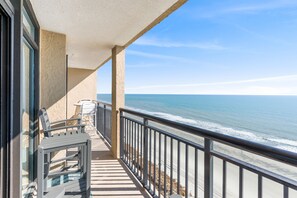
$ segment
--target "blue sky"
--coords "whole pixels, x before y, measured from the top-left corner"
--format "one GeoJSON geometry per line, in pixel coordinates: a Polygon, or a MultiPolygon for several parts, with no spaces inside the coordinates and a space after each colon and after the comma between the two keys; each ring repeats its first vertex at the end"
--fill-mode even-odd
{"type": "MultiPolygon", "coordinates": [[[[177,94],[211,94],[286,95],[297,95],[297,0],[264,0],[260,1],[224,0],[189,0],[187,3],[139,39],[126,50],[126,76],[125,85],[126,93],[177,94]]],[[[98,70],[97,87],[99,93],[111,93],[111,63],[109,62],[98,70]]]]}

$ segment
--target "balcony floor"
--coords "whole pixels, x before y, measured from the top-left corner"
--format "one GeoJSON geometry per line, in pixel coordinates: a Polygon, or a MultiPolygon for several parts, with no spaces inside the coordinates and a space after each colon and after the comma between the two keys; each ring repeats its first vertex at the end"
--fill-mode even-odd
{"type": "Polygon", "coordinates": [[[121,197],[133,198],[140,197],[150,197],[140,183],[136,180],[132,174],[124,164],[121,160],[114,159],[111,152],[108,144],[96,133],[95,129],[91,129],[87,131],[91,137],[92,141],[92,153],[91,176],[91,193],[93,198],[100,197],[106,197],[110,198],[121,197]]]}

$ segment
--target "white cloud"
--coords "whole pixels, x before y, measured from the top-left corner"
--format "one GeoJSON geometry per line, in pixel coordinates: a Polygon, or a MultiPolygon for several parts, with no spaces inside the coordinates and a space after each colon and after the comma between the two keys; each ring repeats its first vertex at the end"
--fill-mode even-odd
{"type": "Polygon", "coordinates": [[[297,5],[297,3],[296,1],[288,0],[280,0],[276,1],[271,1],[263,3],[256,4],[244,5],[233,7],[227,8],[222,11],[224,13],[236,13],[251,12],[255,12],[262,11],[279,9],[284,8],[295,6],[297,5]]]}
{"type": "Polygon", "coordinates": [[[297,75],[288,75],[284,76],[280,76],[261,78],[242,80],[235,81],[213,82],[204,83],[182,84],[160,85],[153,85],[133,87],[127,88],[127,91],[133,93],[152,93],[167,94],[171,93],[180,94],[226,94],[249,95],[297,95],[297,75]]]}
{"type": "Polygon", "coordinates": [[[168,41],[152,38],[142,37],[140,38],[134,42],[134,45],[147,46],[159,47],[166,48],[194,48],[206,50],[223,50],[228,49],[216,43],[199,43],[195,42],[189,43],[185,43],[172,41],[168,41]]]}
{"type": "Polygon", "coordinates": [[[256,38],[271,42],[284,45],[290,45],[292,46],[293,44],[282,39],[272,37],[269,35],[260,34],[254,31],[250,30],[246,28],[236,24],[231,24],[235,27],[242,31],[251,35],[256,38]]]}
{"type": "Polygon", "coordinates": [[[126,67],[129,68],[150,68],[159,67],[160,65],[161,64],[146,63],[140,63],[138,64],[127,64],[126,67]]]}
{"type": "Polygon", "coordinates": [[[165,55],[153,53],[149,53],[140,51],[132,50],[127,50],[127,54],[129,55],[142,56],[140,57],[152,58],[161,59],[172,60],[177,61],[190,63],[194,63],[195,61],[181,57],[165,55]]]}
{"type": "Polygon", "coordinates": [[[155,85],[138,87],[130,88],[131,89],[137,89],[154,88],[159,88],[178,87],[196,87],[200,86],[219,85],[229,85],[236,84],[251,83],[256,82],[271,81],[275,81],[297,79],[297,75],[288,75],[286,76],[268,77],[264,78],[250,79],[246,80],[232,81],[219,82],[203,83],[185,84],[180,84],[162,85],[155,85]]]}
{"type": "Polygon", "coordinates": [[[297,1],[295,0],[275,0],[273,1],[259,1],[256,3],[249,3],[235,5],[227,7],[227,6],[216,5],[212,7],[202,7],[194,8],[194,10],[191,10],[191,15],[195,18],[213,18],[231,14],[252,14],[267,11],[280,9],[289,8],[293,8],[297,6],[297,1]]]}

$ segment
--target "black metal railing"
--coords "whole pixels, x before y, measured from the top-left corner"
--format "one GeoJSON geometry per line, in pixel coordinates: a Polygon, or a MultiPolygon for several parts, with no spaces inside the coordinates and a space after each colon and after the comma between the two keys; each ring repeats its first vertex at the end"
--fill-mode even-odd
{"type": "Polygon", "coordinates": [[[152,196],[163,197],[168,197],[173,194],[179,194],[185,197],[202,197],[206,198],[217,197],[256,197],[260,198],[265,197],[296,197],[297,183],[297,153],[287,151],[245,140],[194,127],[157,117],[126,109],[121,109],[121,158],[133,173],[142,183],[152,196]],[[278,165],[285,168],[278,173],[277,170],[278,165]]]}
{"type": "Polygon", "coordinates": [[[111,143],[111,127],[112,123],[111,114],[111,104],[106,103],[102,102],[97,102],[97,113],[96,117],[97,119],[96,124],[97,130],[106,140],[110,145],[111,143]]]}
{"type": "MultiPolygon", "coordinates": [[[[274,197],[293,198],[297,197],[297,153],[290,152],[261,144],[202,129],[146,114],[127,109],[120,109],[120,155],[122,160],[153,197],[168,197],[173,194],[179,194],[185,197],[202,197],[206,198],[219,197],[256,197],[260,198],[265,197],[273,198],[274,197]]],[[[100,120],[106,121],[106,118],[96,118],[100,120]]],[[[109,104],[101,103],[101,105],[107,105],[111,107],[109,104]]],[[[98,117],[105,115],[98,113],[98,117]]],[[[97,125],[99,132],[101,128],[98,125],[97,125]]],[[[106,137],[103,132],[102,136],[106,137]]],[[[107,108],[103,106],[103,110],[107,108]]]]}

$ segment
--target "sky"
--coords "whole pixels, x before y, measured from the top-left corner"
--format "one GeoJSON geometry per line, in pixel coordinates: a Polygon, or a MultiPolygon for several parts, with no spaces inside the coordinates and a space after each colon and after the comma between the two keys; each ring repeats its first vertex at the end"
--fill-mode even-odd
{"type": "MultiPolygon", "coordinates": [[[[190,0],[159,24],[141,37],[126,49],[126,68],[125,93],[136,94],[221,94],[244,95],[297,95],[297,0],[263,0],[259,1],[253,0],[190,0]]],[[[97,71],[97,93],[111,93],[111,62],[108,62],[97,71]]]]}

